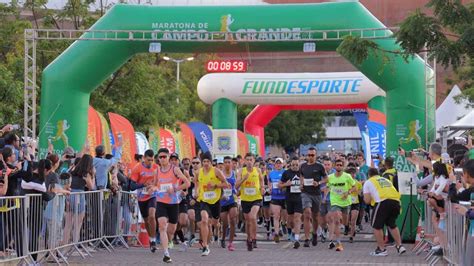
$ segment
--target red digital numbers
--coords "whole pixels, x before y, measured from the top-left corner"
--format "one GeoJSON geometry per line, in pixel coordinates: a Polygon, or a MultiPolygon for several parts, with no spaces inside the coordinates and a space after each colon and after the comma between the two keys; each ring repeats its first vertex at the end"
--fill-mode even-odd
{"type": "Polygon", "coordinates": [[[206,68],[207,72],[246,72],[247,70],[247,63],[246,61],[236,60],[211,60],[206,63],[206,68]]]}

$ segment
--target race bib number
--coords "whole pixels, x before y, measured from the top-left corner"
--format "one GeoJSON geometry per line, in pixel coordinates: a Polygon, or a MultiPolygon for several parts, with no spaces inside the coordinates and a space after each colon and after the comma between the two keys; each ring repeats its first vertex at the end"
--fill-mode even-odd
{"type": "Polygon", "coordinates": [[[166,184],[160,184],[160,188],[159,191],[162,192],[166,192],[171,188],[174,186],[170,183],[166,184]]]}
{"type": "Polygon", "coordinates": [[[275,189],[279,189],[278,184],[280,183],[276,182],[273,182],[272,184],[272,188],[275,189]]]}
{"type": "Polygon", "coordinates": [[[264,196],[264,201],[266,202],[270,202],[271,200],[271,195],[266,195],[268,196],[264,196]]]}
{"type": "Polygon", "coordinates": [[[313,179],[304,179],[304,186],[313,186],[313,179]]]}
{"type": "Polygon", "coordinates": [[[301,193],[301,189],[300,186],[291,186],[290,189],[290,193],[301,193]]]}
{"type": "Polygon", "coordinates": [[[351,196],[352,203],[356,203],[358,199],[359,198],[355,196],[351,196]]]}
{"type": "Polygon", "coordinates": [[[332,192],[338,195],[340,195],[344,194],[344,190],[340,189],[334,189],[332,192]]]}
{"type": "Polygon", "coordinates": [[[251,196],[256,195],[256,188],[245,188],[244,190],[244,194],[251,196]]]}
{"type": "Polygon", "coordinates": [[[232,196],[232,189],[223,189],[223,191],[224,197],[228,198],[232,196]]]}
{"type": "Polygon", "coordinates": [[[209,200],[214,199],[216,196],[216,192],[214,191],[206,191],[208,192],[204,192],[203,197],[204,195],[204,199],[209,200]]]}

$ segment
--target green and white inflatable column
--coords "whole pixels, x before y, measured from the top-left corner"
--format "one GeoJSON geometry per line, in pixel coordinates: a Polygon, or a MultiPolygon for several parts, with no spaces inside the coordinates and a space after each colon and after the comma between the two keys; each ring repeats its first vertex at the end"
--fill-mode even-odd
{"type": "Polygon", "coordinates": [[[225,156],[229,156],[233,157],[237,155],[238,151],[237,122],[237,104],[225,98],[220,98],[212,104],[212,114],[213,136],[213,154],[215,158],[221,158],[225,156]]]}

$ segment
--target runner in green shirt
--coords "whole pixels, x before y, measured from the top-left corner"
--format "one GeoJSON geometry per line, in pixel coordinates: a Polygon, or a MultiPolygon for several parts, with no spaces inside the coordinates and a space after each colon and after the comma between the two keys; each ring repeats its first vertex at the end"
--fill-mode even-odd
{"type": "Polygon", "coordinates": [[[330,202],[331,206],[330,211],[331,213],[329,221],[330,236],[330,240],[329,249],[336,248],[336,251],[343,251],[343,247],[340,240],[340,225],[342,218],[342,214],[344,213],[347,215],[350,209],[350,206],[352,203],[350,195],[355,189],[355,182],[350,174],[343,172],[343,166],[344,164],[342,160],[338,159],[335,164],[336,173],[329,175],[327,185],[330,190],[330,202]],[[336,245],[333,241],[336,236],[336,245]]]}

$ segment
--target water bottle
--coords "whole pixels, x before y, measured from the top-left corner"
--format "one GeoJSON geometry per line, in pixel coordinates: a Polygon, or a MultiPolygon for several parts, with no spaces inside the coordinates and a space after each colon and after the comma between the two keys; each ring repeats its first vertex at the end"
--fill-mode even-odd
{"type": "Polygon", "coordinates": [[[471,192],[470,197],[471,207],[474,207],[474,192],[471,192]]]}

